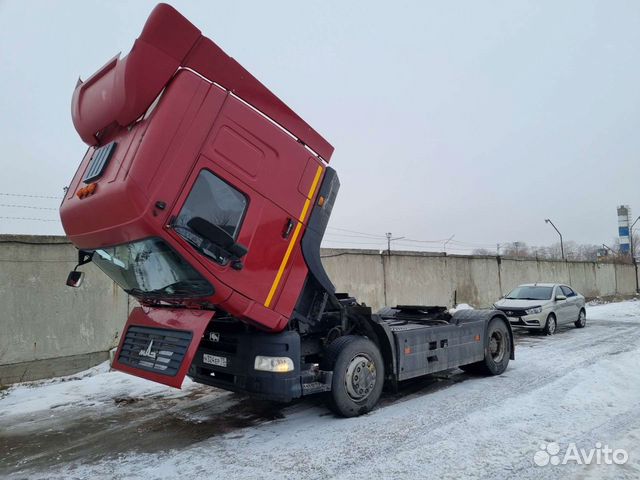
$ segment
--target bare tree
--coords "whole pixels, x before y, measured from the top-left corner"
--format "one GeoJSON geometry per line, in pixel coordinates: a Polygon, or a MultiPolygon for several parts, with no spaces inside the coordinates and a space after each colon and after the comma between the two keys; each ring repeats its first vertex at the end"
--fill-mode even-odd
{"type": "Polygon", "coordinates": [[[525,242],[519,241],[509,243],[502,245],[502,254],[505,256],[510,257],[525,258],[530,256],[529,248],[525,242]]]}
{"type": "Polygon", "coordinates": [[[483,256],[494,256],[495,254],[495,252],[489,250],[484,248],[479,248],[472,251],[472,255],[483,256]]]}

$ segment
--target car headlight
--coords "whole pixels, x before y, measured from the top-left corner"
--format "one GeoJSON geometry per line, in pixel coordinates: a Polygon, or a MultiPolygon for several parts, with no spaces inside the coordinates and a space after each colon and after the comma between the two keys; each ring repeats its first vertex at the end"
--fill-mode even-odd
{"type": "Polygon", "coordinates": [[[289,372],[294,370],[294,364],[292,359],[287,357],[255,356],[254,369],[259,371],[276,372],[280,373],[289,372]]]}
{"type": "Polygon", "coordinates": [[[542,308],[541,306],[537,306],[529,309],[526,309],[525,311],[527,315],[533,314],[537,314],[542,312],[542,308]]]}

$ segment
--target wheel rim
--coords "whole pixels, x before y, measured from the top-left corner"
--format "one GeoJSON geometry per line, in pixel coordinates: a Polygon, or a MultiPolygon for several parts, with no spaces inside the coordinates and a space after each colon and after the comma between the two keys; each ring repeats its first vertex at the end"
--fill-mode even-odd
{"type": "Polygon", "coordinates": [[[367,354],[361,353],[353,358],[349,363],[345,378],[346,389],[348,394],[353,400],[358,401],[366,399],[371,393],[375,386],[377,373],[375,365],[371,358],[367,354]]]}
{"type": "Polygon", "coordinates": [[[582,326],[584,326],[586,322],[586,316],[584,311],[581,311],[579,315],[579,324],[582,326]]]}
{"type": "Polygon", "coordinates": [[[552,317],[550,317],[548,321],[549,323],[548,330],[549,334],[553,334],[555,332],[556,328],[556,322],[554,318],[552,317]]]}
{"type": "Polygon", "coordinates": [[[494,331],[491,335],[489,342],[489,351],[492,358],[494,362],[499,363],[501,362],[505,354],[506,348],[505,338],[501,331],[494,331]]]}

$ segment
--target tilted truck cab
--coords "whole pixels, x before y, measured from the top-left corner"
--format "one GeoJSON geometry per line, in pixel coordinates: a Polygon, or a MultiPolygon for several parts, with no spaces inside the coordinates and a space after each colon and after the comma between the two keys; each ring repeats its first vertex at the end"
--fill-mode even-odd
{"type": "Polygon", "coordinates": [[[115,57],[90,78],[77,84],[71,105],[74,126],[89,148],[70,185],[60,210],[64,231],[80,252],[81,264],[91,260],[141,304],[130,313],[113,365],[116,369],[179,388],[185,375],[205,384],[284,401],[314,393],[331,391],[331,406],[342,415],[357,415],[373,408],[384,385],[458,366],[500,374],[513,356],[513,341],[509,323],[498,311],[467,312],[452,316],[440,307],[401,306],[375,313],[346,294],[337,294],[322,265],[319,248],[340,186],[336,172],[328,164],[334,148],[285,104],[174,9],[162,3],[155,8],[127,57],[115,57]]]}

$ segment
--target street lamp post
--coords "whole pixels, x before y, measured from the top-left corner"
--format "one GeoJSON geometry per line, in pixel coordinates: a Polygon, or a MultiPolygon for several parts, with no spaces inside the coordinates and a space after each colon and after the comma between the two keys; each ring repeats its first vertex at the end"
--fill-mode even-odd
{"type": "Polygon", "coordinates": [[[635,247],[633,237],[633,229],[636,223],[640,220],[640,215],[631,225],[629,230],[630,250],[632,259],[635,259],[635,254],[634,249],[635,247]]]}
{"type": "Polygon", "coordinates": [[[545,222],[551,224],[558,234],[560,238],[561,254],[563,260],[565,260],[564,250],[563,245],[563,238],[561,233],[560,232],[550,219],[545,219],[545,222]]]}
{"type": "Polygon", "coordinates": [[[635,256],[633,236],[633,228],[640,218],[640,216],[631,224],[629,231],[630,249],[631,254],[632,262],[634,266],[636,279],[636,292],[640,294],[640,288],[638,276],[638,268],[637,261],[635,256]]]}

